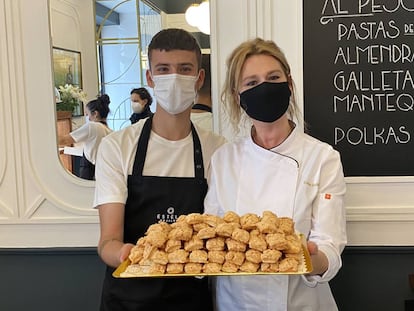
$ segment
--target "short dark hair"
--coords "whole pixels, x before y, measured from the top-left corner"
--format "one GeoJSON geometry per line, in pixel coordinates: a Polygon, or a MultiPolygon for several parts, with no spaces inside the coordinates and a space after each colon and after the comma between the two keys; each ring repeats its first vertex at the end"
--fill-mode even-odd
{"type": "Polygon", "coordinates": [[[211,80],[210,61],[210,54],[202,54],[202,59],[201,66],[204,70],[205,71],[205,75],[204,82],[202,86],[198,92],[203,95],[211,95],[211,80]]]}
{"type": "Polygon", "coordinates": [[[153,50],[165,50],[163,51],[180,50],[193,51],[195,52],[198,64],[198,69],[202,68],[201,67],[201,51],[200,46],[195,38],[190,33],[185,30],[176,28],[168,28],[160,31],[153,37],[148,47],[148,58],[150,66],[151,64],[151,54],[153,50]]]}
{"type": "Polygon", "coordinates": [[[147,90],[146,88],[143,87],[139,88],[135,88],[130,92],[131,96],[133,94],[138,94],[142,100],[147,99],[147,104],[148,106],[151,105],[153,100],[151,95],[150,94],[147,90]]]}
{"type": "Polygon", "coordinates": [[[92,100],[88,102],[89,103],[85,106],[89,109],[90,112],[98,111],[101,118],[106,118],[110,110],[109,108],[110,100],[109,96],[107,94],[103,94],[103,95],[97,97],[97,99],[92,100]]]}

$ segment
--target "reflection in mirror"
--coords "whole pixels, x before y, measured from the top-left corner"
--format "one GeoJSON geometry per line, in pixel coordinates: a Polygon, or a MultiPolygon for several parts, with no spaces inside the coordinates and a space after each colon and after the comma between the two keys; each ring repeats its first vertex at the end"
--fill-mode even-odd
{"type": "Polygon", "coordinates": [[[143,1],[132,0],[128,1],[104,1],[96,0],[96,22],[97,28],[96,37],[98,56],[99,80],[99,88],[102,93],[110,94],[112,114],[107,122],[115,131],[131,124],[129,119],[132,113],[130,99],[130,93],[133,88],[146,87],[145,72],[147,68],[147,47],[154,34],[161,30],[161,13],[143,1]]]}
{"type": "MultiPolygon", "coordinates": [[[[107,118],[108,127],[115,131],[123,128],[131,124],[130,118],[133,112],[131,105],[131,91],[135,88],[145,87],[153,96],[152,89],[146,87],[145,72],[147,68],[147,47],[153,35],[163,28],[184,28],[193,34],[199,42],[204,53],[210,54],[210,44],[209,35],[200,32],[199,28],[191,26],[185,21],[185,11],[192,4],[201,4],[202,1],[182,0],[173,1],[161,0],[50,0],[51,29],[53,50],[62,50],[68,53],[70,57],[61,66],[59,74],[55,69],[55,79],[60,76],[61,82],[55,82],[55,94],[57,110],[62,97],[61,84],[66,83],[67,73],[71,76],[72,85],[87,94],[87,100],[82,103],[71,112],[63,111],[57,111],[57,126],[58,136],[66,135],[86,125],[84,114],[88,112],[84,107],[88,102],[100,94],[107,94],[110,98],[110,112],[107,118]]],[[[79,176],[79,168],[85,142],[78,141],[68,145],[59,145],[60,158],[65,168],[74,175],[79,176]]],[[[155,105],[151,105],[151,109],[155,110],[155,105]]]]}

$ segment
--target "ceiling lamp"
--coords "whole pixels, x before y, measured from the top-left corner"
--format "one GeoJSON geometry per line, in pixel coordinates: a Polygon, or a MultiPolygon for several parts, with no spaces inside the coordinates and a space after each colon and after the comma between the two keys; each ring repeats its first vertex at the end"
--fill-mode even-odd
{"type": "Polygon", "coordinates": [[[191,4],[188,8],[185,13],[185,17],[188,24],[194,27],[196,27],[202,32],[209,35],[210,33],[210,16],[209,1],[204,1],[200,4],[191,4]]]}
{"type": "Polygon", "coordinates": [[[196,27],[196,26],[198,22],[198,12],[199,4],[191,4],[187,9],[185,13],[185,18],[187,22],[190,26],[196,27]]]}

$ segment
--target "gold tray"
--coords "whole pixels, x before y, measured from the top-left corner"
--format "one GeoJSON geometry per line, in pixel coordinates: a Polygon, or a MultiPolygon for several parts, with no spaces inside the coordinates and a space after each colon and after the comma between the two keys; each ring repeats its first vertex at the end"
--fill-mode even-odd
{"type": "Polygon", "coordinates": [[[126,272],[127,267],[131,264],[130,260],[128,259],[121,263],[113,273],[114,278],[123,278],[146,277],[186,277],[191,276],[195,277],[208,276],[223,276],[262,275],[298,275],[311,273],[313,269],[312,264],[308,250],[306,240],[303,234],[300,235],[302,242],[302,261],[299,265],[298,271],[294,272],[257,272],[253,273],[243,272],[228,273],[224,272],[216,273],[204,273],[192,274],[188,273],[170,274],[167,273],[163,274],[154,274],[130,273],[126,272]]]}

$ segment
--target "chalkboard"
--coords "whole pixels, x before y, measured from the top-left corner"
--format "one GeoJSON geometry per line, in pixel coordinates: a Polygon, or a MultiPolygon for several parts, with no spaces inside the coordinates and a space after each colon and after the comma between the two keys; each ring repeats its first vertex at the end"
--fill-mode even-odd
{"type": "Polygon", "coordinates": [[[414,0],[303,0],[304,86],[304,117],[310,134],[332,145],[341,154],[345,176],[414,176],[414,9],[414,0]]]}

